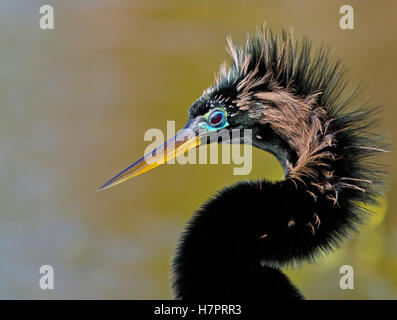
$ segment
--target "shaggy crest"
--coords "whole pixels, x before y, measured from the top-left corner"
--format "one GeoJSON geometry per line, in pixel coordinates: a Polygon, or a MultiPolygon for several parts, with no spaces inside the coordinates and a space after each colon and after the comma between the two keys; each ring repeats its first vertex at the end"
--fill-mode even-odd
{"type": "Polygon", "coordinates": [[[225,188],[203,205],[193,216],[181,238],[173,264],[173,287],[177,298],[246,298],[267,300],[274,299],[302,299],[303,297],[282,273],[279,268],[287,264],[299,263],[306,259],[313,260],[321,253],[332,251],[367,217],[368,208],[365,204],[376,203],[376,195],[381,192],[383,174],[380,165],[371,160],[386,149],[372,129],[376,123],[374,116],[379,108],[369,108],[358,102],[359,89],[346,96],[343,92],[346,85],[343,66],[324,46],[312,51],[310,41],[303,37],[295,40],[292,31],[276,35],[264,27],[253,35],[248,35],[245,45],[237,46],[228,38],[228,50],[233,61],[230,67],[223,63],[214,83],[189,109],[189,118],[194,119],[205,115],[216,106],[226,110],[229,129],[250,129],[254,131],[253,144],[262,150],[272,152],[283,165],[287,179],[274,182],[263,179],[256,181],[243,181],[225,188]]]}
{"type": "Polygon", "coordinates": [[[228,51],[232,59],[232,65],[228,68],[225,61],[221,66],[214,86],[204,91],[204,96],[212,96],[221,101],[231,101],[237,112],[247,112],[251,118],[263,124],[269,124],[278,135],[282,137],[296,154],[297,158],[296,163],[287,163],[288,171],[286,178],[310,184],[307,191],[316,199],[318,193],[323,194],[337,206],[339,191],[347,188],[356,190],[363,194],[358,197],[365,202],[374,200],[373,195],[379,191],[379,178],[382,173],[379,166],[368,161],[375,154],[385,152],[386,146],[379,144],[379,139],[371,130],[376,121],[371,119],[378,110],[376,107],[368,108],[360,104],[351,110],[357,102],[359,87],[346,97],[343,92],[347,82],[345,78],[345,69],[341,62],[333,57],[327,47],[322,46],[312,51],[311,42],[304,37],[295,39],[292,30],[276,35],[264,26],[254,35],[248,35],[244,46],[234,45],[230,37],[228,39],[228,51]]]}

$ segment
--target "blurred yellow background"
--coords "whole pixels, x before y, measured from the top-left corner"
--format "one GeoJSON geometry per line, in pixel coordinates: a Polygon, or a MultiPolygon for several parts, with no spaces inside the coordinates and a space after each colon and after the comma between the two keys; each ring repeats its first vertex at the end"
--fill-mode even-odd
{"type": "MultiPolygon", "coordinates": [[[[96,193],[96,188],[121,169],[140,157],[149,143],[142,138],[148,128],[166,129],[166,120],[175,120],[178,128],[185,124],[188,106],[213,82],[213,74],[227,57],[225,36],[231,34],[235,42],[243,40],[246,34],[265,21],[275,32],[292,25],[298,34],[305,34],[316,43],[326,42],[347,66],[352,84],[364,80],[365,92],[375,104],[384,106],[382,130],[392,142],[397,135],[396,62],[397,1],[349,1],[355,11],[355,30],[347,31],[339,29],[339,9],[346,1],[291,0],[287,1],[156,1],[148,0],[24,1],[2,0],[0,4],[0,205],[0,298],[104,298],[167,299],[172,297],[169,288],[170,261],[179,235],[190,215],[215,191],[240,179],[266,177],[278,180],[282,175],[281,167],[272,156],[255,149],[253,170],[249,177],[232,176],[232,165],[167,165],[107,191],[96,193]],[[44,4],[52,4],[55,11],[55,31],[42,31],[39,27],[39,7],[44,4]],[[43,291],[39,286],[39,267],[45,264],[53,265],[55,272],[55,289],[43,291]]],[[[397,299],[397,167],[391,166],[390,187],[377,216],[336,253],[320,259],[316,264],[304,263],[301,268],[285,270],[308,299],[397,299]],[[353,265],[355,272],[355,290],[339,289],[339,267],[345,264],[353,265]]],[[[395,152],[385,157],[385,163],[395,164],[397,157],[395,152]]]]}

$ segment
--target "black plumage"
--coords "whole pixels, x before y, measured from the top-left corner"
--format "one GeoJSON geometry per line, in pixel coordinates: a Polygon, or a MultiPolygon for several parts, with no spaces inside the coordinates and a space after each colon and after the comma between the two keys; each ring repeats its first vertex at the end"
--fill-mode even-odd
{"type": "Polygon", "coordinates": [[[223,65],[215,85],[207,90],[190,108],[189,115],[193,118],[208,111],[213,100],[225,105],[229,114],[236,114],[230,121],[230,128],[251,128],[254,132],[253,144],[262,149],[272,152],[281,162],[286,173],[285,180],[274,183],[265,180],[240,182],[219,192],[195,213],[181,238],[173,264],[174,282],[173,287],[177,298],[187,299],[204,298],[252,298],[301,299],[302,295],[279,270],[283,265],[307,259],[313,260],[321,252],[327,253],[338,246],[358,225],[366,220],[369,213],[364,205],[376,202],[376,195],[381,193],[383,172],[380,165],[372,161],[374,156],[384,151],[386,147],[378,136],[371,131],[376,123],[373,119],[379,108],[367,108],[357,102],[360,91],[356,90],[350,95],[342,94],[346,83],[343,64],[333,58],[328,49],[323,46],[313,52],[310,42],[305,37],[295,40],[292,33],[283,32],[281,36],[273,34],[265,28],[252,35],[248,35],[245,46],[234,46],[229,40],[229,51],[233,59],[233,65],[228,69],[223,65]],[[297,154],[300,147],[290,143],[288,134],[283,134],[269,121],[263,121],[250,111],[263,108],[263,103],[269,106],[264,110],[283,108],[278,103],[258,98],[258,92],[288,92],[287,99],[291,96],[306,103],[308,97],[313,97],[306,124],[297,123],[295,128],[287,128],[286,132],[302,130],[303,126],[311,127],[313,122],[320,121],[319,127],[300,144],[311,143],[308,139],[317,140],[312,143],[319,146],[311,155],[297,154]],[[253,83],[247,95],[247,108],[238,107],[239,86],[244,81],[253,83]],[[308,157],[302,167],[294,171],[300,157],[308,157]],[[317,116],[316,110],[321,109],[321,116],[317,116]],[[251,74],[253,79],[245,80],[251,74]]]}
{"type": "MultiPolygon", "coordinates": [[[[283,266],[306,260],[314,260],[321,253],[329,253],[370,216],[366,204],[376,204],[376,197],[382,193],[384,174],[375,157],[386,149],[381,137],[374,133],[378,108],[365,106],[359,102],[360,89],[345,95],[345,69],[339,60],[335,59],[325,45],[312,50],[310,41],[303,37],[295,39],[292,32],[273,33],[264,27],[248,37],[244,46],[234,46],[229,38],[229,52],[232,58],[232,66],[222,65],[214,85],[204,91],[203,95],[193,103],[189,110],[189,121],[176,137],[180,138],[188,129],[197,136],[174,144],[167,142],[148,155],[163,160],[162,151],[170,152],[186,145],[191,149],[204,141],[199,129],[205,129],[207,135],[220,130],[252,129],[252,145],[274,154],[284,168],[285,179],[277,182],[262,180],[241,182],[223,189],[203,205],[193,216],[181,237],[173,263],[173,291],[178,299],[303,299],[302,295],[279,269],[283,266]]],[[[148,163],[142,158],[108,181],[100,189],[108,188],[157,166],[148,163]]]]}

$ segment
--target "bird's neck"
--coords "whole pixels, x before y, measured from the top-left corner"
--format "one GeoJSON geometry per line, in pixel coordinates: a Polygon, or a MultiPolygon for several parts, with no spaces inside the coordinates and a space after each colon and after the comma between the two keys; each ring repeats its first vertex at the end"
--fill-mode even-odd
{"type": "Polygon", "coordinates": [[[174,261],[174,290],[177,298],[188,299],[204,298],[209,299],[256,299],[260,298],[301,299],[301,294],[278,268],[286,257],[299,254],[298,237],[313,239],[312,231],[305,224],[313,218],[303,208],[311,205],[311,197],[303,193],[297,195],[293,185],[285,181],[275,185],[265,181],[240,183],[222,191],[195,213],[182,236],[174,261]],[[290,225],[292,219],[295,225],[290,225]]]}
{"type": "Polygon", "coordinates": [[[255,126],[252,130],[252,145],[257,148],[265,151],[270,153],[274,155],[280,163],[283,169],[285,175],[287,176],[290,169],[290,164],[296,162],[297,158],[296,152],[290,147],[288,143],[271,129],[269,125],[261,125],[259,126],[255,126]]]}
{"type": "Polygon", "coordinates": [[[312,138],[305,142],[298,132],[294,134],[294,146],[281,135],[277,135],[265,125],[253,133],[258,139],[254,144],[258,147],[274,154],[283,166],[286,173],[285,180],[273,183],[264,180],[239,183],[223,190],[195,213],[182,237],[174,262],[174,285],[175,293],[178,298],[192,299],[197,298],[244,298],[277,298],[298,299],[302,297],[298,291],[279,270],[283,265],[306,259],[312,259],[321,251],[332,251],[367,215],[361,204],[374,201],[377,171],[371,170],[363,160],[379,150],[368,145],[373,141],[364,139],[359,133],[347,127],[356,119],[354,114],[331,122],[325,119],[318,122],[315,117],[311,119],[316,127],[312,132],[309,126],[303,134],[312,138]]]}
{"type": "Polygon", "coordinates": [[[321,227],[321,215],[316,213],[321,210],[326,214],[334,207],[320,199],[316,199],[307,191],[306,182],[289,178],[290,164],[297,162],[297,155],[287,142],[278,135],[268,126],[262,125],[253,129],[253,145],[275,155],[284,168],[286,180],[274,183],[264,180],[253,182],[242,182],[223,190],[195,213],[182,236],[174,261],[174,289],[176,297],[186,299],[206,298],[213,299],[231,299],[235,298],[250,299],[262,298],[293,299],[303,298],[297,289],[279,269],[282,265],[312,254],[320,244],[327,242],[321,227]]]}

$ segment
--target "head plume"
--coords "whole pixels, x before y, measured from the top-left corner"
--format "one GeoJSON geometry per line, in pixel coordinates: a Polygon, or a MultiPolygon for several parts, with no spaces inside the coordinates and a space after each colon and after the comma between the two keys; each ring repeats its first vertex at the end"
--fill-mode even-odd
{"type": "MultiPolygon", "coordinates": [[[[348,94],[344,93],[347,82],[345,75],[345,69],[340,60],[335,58],[327,47],[323,45],[313,50],[310,41],[304,37],[295,38],[292,30],[274,34],[264,26],[254,34],[248,34],[244,45],[235,45],[228,37],[228,51],[233,61],[230,67],[224,62],[215,78],[215,84],[204,91],[203,95],[198,101],[209,101],[218,100],[226,103],[231,117],[244,113],[258,124],[270,126],[274,132],[286,142],[294,156],[293,161],[286,161],[287,171],[286,178],[304,184],[308,191],[315,199],[319,196],[327,197],[334,205],[338,205],[342,191],[349,195],[348,200],[358,200],[365,203],[375,201],[375,196],[380,190],[382,172],[380,165],[370,161],[375,154],[385,151],[386,147],[372,130],[375,123],[374,117],[379,108],[368,107],[358,102],[359,88],[348,94]]],[[[193,114],[206,103],[201,103],[192,106],[189,113],[193,114]]]]}

